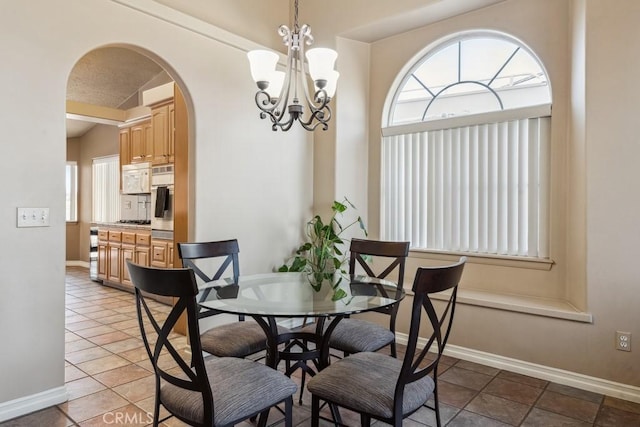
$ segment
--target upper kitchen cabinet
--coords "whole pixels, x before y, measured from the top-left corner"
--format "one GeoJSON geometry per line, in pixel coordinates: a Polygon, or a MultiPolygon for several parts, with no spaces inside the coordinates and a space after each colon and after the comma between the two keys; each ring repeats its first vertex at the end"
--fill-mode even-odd
{"type": "Polygon", "coordinates": [[[153,143],[153,153],[152,164],[157,165],[171,163],[174,161],[174,150],[172,149],[174,138],[174,120],[172,119],[174,110],[173,105],[173,100],[158,105],[152,106],[151,120],[153,143]]]}
{"type": "Polygon", "coordinates": [[[152,146],[153,156],[151,160],[153,165],[159,165],[163,164],[174,163],[175,159],[175,117],[174,110],[175,84],[171,82],[143,92],[143,105],[151,107],[151,120],[152,146]]]}
{"type": "Polygon", "coordinates": [[[120,166],[131,164],[131,157],[130,134],[130,128],[121,128],[119,134],[119,148],[120,166]]]}
{"type": "Polygon", "coordinates": [[[132,126],[130,129],[131,163],[143,162],[150,162],[153,158],[153,137],[151,120],[148,120],[132,126]]]}
{"type": "Polygon", "coordinates": [[[153,157],[153,141],[151,120],[148,117],[146,120],[138,121],[134,124],[127,124],[120,128],[119,137],[120,159],[121,165],[144,162],[151,162],[153,157]]]}
{"type": "Polygon", "coordinates": [[[142,92],[143,105],[130,110],[134,116],[121,126],[119,137],[120,149],[120,161],[122,165],[145,162],[149,162],[153,165],[171,164],[175,162],[175,107],[174,98],[175,84],[171,82],[142,92]]]}

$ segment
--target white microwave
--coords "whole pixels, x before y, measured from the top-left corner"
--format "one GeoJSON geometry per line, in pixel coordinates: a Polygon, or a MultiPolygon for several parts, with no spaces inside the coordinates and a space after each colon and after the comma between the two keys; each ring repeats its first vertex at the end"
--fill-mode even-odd
{"type": "Polygon", "coordinates": [[[151,192],[151,187],[150,183],[151,179],[151,168],[150,163],[146,162],[141,163],[137,163],[122,166],[122,194],[142,194],[151,192]]]}

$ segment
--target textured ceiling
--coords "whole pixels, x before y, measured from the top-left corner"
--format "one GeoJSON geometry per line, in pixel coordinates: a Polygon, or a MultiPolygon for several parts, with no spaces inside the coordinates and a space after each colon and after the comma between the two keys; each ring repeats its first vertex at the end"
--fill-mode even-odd
{"type": "MultiPolygon", "coordinates": [[[[129,49],[116,47],[95,49],[82,57],[76,64],[70,74],[67,86],[67,100],[114,108],[137,106],[137,99],[132,106],[127,101],[134,96],[137,97],[139,89],[164,71],[161,67],[150,59],[129,49]]],[[[91,122],[67,119],[67,137],[80,137],[95,124],[91,122]]]]}
{"type": "Polygon", "coordinates": [[[93,50],[80,59],[74,67],[69,78],[67,88],[67,99],[74,101],[115,108],[121,107],[132,95],[136,95],[139,88],[163,71],[160,66],[148,58],[131,50],[124,48],[109,47],[93,50]]]}

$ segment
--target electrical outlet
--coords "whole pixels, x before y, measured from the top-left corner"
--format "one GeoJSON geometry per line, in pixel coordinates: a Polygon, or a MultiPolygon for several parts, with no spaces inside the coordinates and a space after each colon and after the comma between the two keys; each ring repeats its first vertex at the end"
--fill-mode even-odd
{"type": "Polygon", "coordinates": [[[631,333],[627,332],[616,331],[616,349],[618,350],[631,352],[631,333]]]}

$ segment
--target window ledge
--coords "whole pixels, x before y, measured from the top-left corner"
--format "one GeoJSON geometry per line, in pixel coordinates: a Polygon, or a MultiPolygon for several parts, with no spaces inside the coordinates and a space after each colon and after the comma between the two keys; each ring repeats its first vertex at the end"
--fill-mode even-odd
{"type": "Polygon", "coordinates": [[[469,263],[494,265],[501,266],[550,271],[555,261],[549,259],[529,258],[525,257],[504,256],[485,254],[481,255],[472,253],[443,252],[430,250],[410,249],[411,257],[456,262],[462,256],[467,257],[469,263]]]}
{"type": "MultiPolygon", "coordinates": [[[[570,303],[564,300],[522,296],[501,294],[492,292],[475,290],[461,289],[459,287],[458,294],[457,303],[477,306],[522,313],[587,323],[593,323],[592,314],[587,312],[583,312],[579,310],[570,303]]],[[[432,298],[445,301],[448,297],[446,291],[438,294],[433,294],[432,298]]]]}

